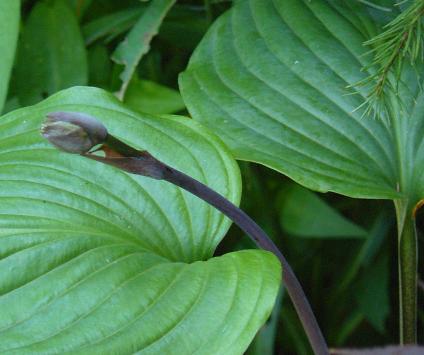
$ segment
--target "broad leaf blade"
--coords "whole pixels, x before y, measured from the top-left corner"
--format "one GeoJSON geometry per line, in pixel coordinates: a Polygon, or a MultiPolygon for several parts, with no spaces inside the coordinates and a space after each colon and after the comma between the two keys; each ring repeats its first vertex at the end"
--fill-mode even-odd
{"type": "MultiPolygon", "coordinates": [[[[110,94],[95,88],[74,88],[62,92],[34,107],[15,111],[3,117],[0,135],[1,164],[5,164],[1,172],[4,182],[2,207],[13,215],[19,211],[24,215],[35,215],[24,220],[33,228],[42,219],[52,220],[50,227],[61,228],[63,222],[79,225],[82,231],[95,231],[116,237],[130,238],[148,249],[169,259],[189,262],[210,257],[229,226],[229,221],[198,198],[165,182],[127,174],[116,169],[78,156],[72,156],[59,152],[42,139],[39,130],[46,113],[63,110],[85,112],[101,119],[113,134],[142,149],[146,149],[161,160],[195,177],[221,193],[234,203],[238,203],[240,195],[240,179],[237,166],[222,144],[193,121],[182,117],[159,119],[146,115],[142,118],[123,106],[110,94]]],[[[22,225],[22,217],[9,215],[5,224],[9,228],[22,225]]]]}
{"type": "MultiPolygon", "coordinates": [[[[13,354],[74,351],[82,354],[113,353],[128,354],[138,352],[151,355],[161,353],[190,354],[196,351],[200,354],[242,354],[253,337],[259,326],[263,324],[271,310],[278,289],[279,277],[279,262],[269,253],[254,251],[237,252],[203,262],[189,264],[169,262],[132,245],[115,243],[94,244],[69,261],[51,269],[43,275],[0,298],[1,320],[1,351],[13,354]]],[[[41,244],[38,248],[38,257],[52,253],[51,247],[41,244]]],[[[21,258],[25,268],[34,267],[34,260],[21,258]]],[[[64,237],[62,243],[76,239],[64,237]]],[[[6,268],[9,260],[5,259],[2,264],[6,268]]],[[[88,236],[85,240],[95,239],[88,236]]]]}
{"type": "Polygon", "coordinates": [[[16,84],[18,99],[23,106],[33,104],[62,89],[77,85],[85,85],[87,81],[87,60],[83,40],[75,14],[63,0],[55,0],[50,2],[44,1],[37,2],[30,14],[23,32],[21,41],[18,51],[16,73],[16,84]]]}
{"type": "Polygon", "coordinates": [[[73,88],[57,94],[37,105],[12,112],[2,118],[0,128],[0,159],[2,187],[0,191],[0,272],[3,276],[0,283],[0,351],[8,353],[61,352],[70,351],[89,354],[110,352],[154,354],[175,351],[179,353],[214,353],[241,354],[271,311],[279,287],[281,272],[278,260],[269,253],[258,251],[245,251],[203,261],[211,256],[230,224],[221,214],[193,196],[167,183],[127,174],[109,166],[57,151],[40,136],[39,127],[47,112],[62,110],[86,112],[101,119],[113,134],[137,147],[147,149],[158,158],[197,178],[223,194],[236,204],[240,197],[240,179],[237,166],[223,144],[193,121],[182,117],[157,118],[146,115],[140,116],[124,107],[113,95],[96,88],[73,88]]]}
{"type": "Polygon", "coordinates": [[[235,153],[237,158],[261,163],[282,172],[307,187],[320,191],[333,191],[354,197],[383,198],[396,198],[397,180],[396,152],[392,143],[389,125],[382,120],[364,119],[356,109],[363,101],[364,92],[351,96],[345,86],[358,82],[368,74],[361,72],[362,65],[368,64],[362,43],[367,39],[358,27],[358,20],[352,21],[340,12],[333,1],[268,1],[252,0],[239,2],[216,22],[195,52],[185,73],[181,76],[180,84],[185,102],[194,118],[202,121],[222,137],[235,153]]]}
{"type": "Polygon", "coordinates": [[[19,21],[20,16],[19,12],[20,8],[20,1],[11,0],[0,1],[0,51],[1,55],[0,66],[0,114],[3,110],[3,106],[6,99],[8,88],[10,74],[15,54],[15,51],[18,37],[19,21]]]}

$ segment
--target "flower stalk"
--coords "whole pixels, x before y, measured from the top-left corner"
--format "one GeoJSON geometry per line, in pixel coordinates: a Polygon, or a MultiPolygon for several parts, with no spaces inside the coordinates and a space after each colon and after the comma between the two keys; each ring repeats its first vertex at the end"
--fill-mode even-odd
{"type": "Polygon", "coordinates": [[[315,354],[320,355],[325,355],[329,354],[327,345],[308,301],[301,286],[292,269],[284,256],[273,242],[259,226],[244,212],[221,195],[202,183],[158,160],[146,151],[140,151],[126,144],[107,132],[106,128],[93,117],[79,113],[56,112],[48,114],[48,119],[43,125],[41,131],[42,135],[58,148],[66,152],[80,154],[84,157],[110,165],[130,173],[167,181],[188,191],[219,210],[241,228],[254,242],[260,248],[273,253],[280,260],[283,271],[283,280],[315,354]],[[101,150],[105,153],[105,157],[93,154],[93,147],[96,151],[101,150]],[[91,141],[91,148],[87,148],[91,141]],[[102,145],[95,149],[98,144],[102,145]]]}

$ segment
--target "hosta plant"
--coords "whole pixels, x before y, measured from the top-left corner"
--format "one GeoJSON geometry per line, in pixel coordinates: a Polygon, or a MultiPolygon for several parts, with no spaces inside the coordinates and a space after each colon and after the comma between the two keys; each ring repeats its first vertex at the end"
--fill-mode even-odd
{"type": "MultiPolygon", "coordinates": [[[[277,327],[282,324],[281,345],[294,339],[296,354],[329,354],[319,323],[331,345],[339,347],[365,317],[382,333],[389,310],[389,292],[378,288],[389,284],[389,262],[399,264],[400,343],[416,343],[417,242],[416,215],[424,200],[423,164],[424,104],[422,67],[424,1],[410,0],[396,5],[392,0],[254,0],[223,1],[123,0],[6,0],[0,1],[0,216],[0,353],[11,354],[242,354],[271,355],[277,327]],[[385,207],[370,217],[352,221],[326,198],[304,188],[356,198],[393,200],[397,221],[399,260],[391,259],[385,237],[392,226],[390,212],[385,207]],[[273,236],[274,242],[240,208],[242,181],[237,159],[258,164],[242,163],[244,204],[260,216],[264,229],[273,236]],[[222,243],[232,219],[262,250],[253,250],[245,237],[234,242],[234,232],[222,243]],[[318,323],[288,261],[307,270],[301,275],[318,316],[318,323]],[[252,190],[248,171],[256,169],[265,173],[252,190]],[[315,253],[314,244],[334,252],[335,260],[315,253]],[[343,272],[321,273],[332,262],[343,272]],[[294,309],[285,306],[286,294],[293,300],[294,309]],[[357,256],[349,246],[363,243],[357,256]],[[301,343],[305,332],[312,347],[301,343]],[[360,298],[356,305],[349,303],[354,297],[360,298]],[[365,264],[371,269],[360,275],[365,264]]],[[[345,198],[341,201],[360,210],[363,202],[345,198]]]]}
{"type": "Polygon", "coordinates": [[[62,353],[68,351],[80,353],[142,353],[148,354],[171,353],[242,353],[270,312],[280,284],[281,270],[278,260],[269,253],[258,251],[242,251],[211,259],[214,250],[230,225],[228,219],[196,198],[166,183],[129,175],[114,168],[56,151],[38,132],[47,113],[62,110],[80,111],[100,117],[117,136],[137,147],[147,148],[163,161],[168,162],[213,187],[236,204],[240,197],[240,179],[237,166],[222,143],[196,123],[182,117],[158,118],[138,115],[124,107],[110,94],[94,88],[74,88],[57,94],[37,105],[15,111],[3,117],[1,123],[1,224],[1,262],[2,275],[0,305],[1,312],[0,351],[6,353],[62,353]]]}
{"type": "MultiPolygon", "coordinates": [[[[416,342],[417,240],[415,228],[415,215],[424,197],[424,183],[423,176],[424,94],[422,88],[422,1],[412,2],[407,21],[403,12],[387,29],[386,33],[370,43],[373,47],[367,47],[363,44],[377,35],[388,16],[383,12],[354,1],[308,0],[286,0],[276,1],[251,0],[240,1],[214,24],[194,53],[187,69],[180,77],[180,85],[184,99],[192,116],[212,129],[227,143],[238,159],[258,162],[279,171],[308,188],[323,192],[330,191],[356,198],[393,199],[398,223],[400,322],[400,337],[402,342],[411,343],[416,342]],[[409,59],[414,60],[411,67],[409,59]]],[[[396,8],[385,8],[389,15],[396,14],[396,8]]]]}

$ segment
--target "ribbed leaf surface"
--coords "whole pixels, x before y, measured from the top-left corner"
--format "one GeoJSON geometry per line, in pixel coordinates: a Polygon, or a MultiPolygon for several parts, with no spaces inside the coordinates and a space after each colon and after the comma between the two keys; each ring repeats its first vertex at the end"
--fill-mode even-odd
{"type": "Polygon", "coordinates": [[[74,88],[59,93],[35,106],[15,111],[1,118],[0,125],[0,283],[0,352],[9,354],[60,353],[68,351],[85,354],[127,354],[138,352],[145,354],[185,354],[197,352],[201,354],[241,354],[271,310],[278,289],[281,271],[277,260],[268,253],[257,251],[239,252],[208,260],[229,226],[229,221],[202,201],[167,183],[131,175],[81,157],[62,153],[53,148],[40,136],[39,127],[46,113],[60,110],[84,112],[103,120],[111,133],[137,147],[147,149],[155,156],[204,182],[237,203],[240,197],[240,179],[237,165],[220,142],[193,121],[182,117],[156,118],[152,116],[140,116],[125,108],[110,94],[95,88],[74,88]]]}
{"type": "MultiPolygon", "coordinates": [[[[307,187],[321,191],[333,191],[354,197],[379,198],[396,198],[400,179],[399,162],[409,158],[403,149],[396,131],[396,124],[386,120],[363,117],[361,110],[354,111],[363,101],[366,93],[363,87],[354,95],[346,87],[359,81],[369,74],[360,69],[369,62],[363,43],[374,30],[370,18],[366,17],[363,10],[349,2],[318,0],[247,0],[239,2],[216,22],[195,52],[186,71],[180,77],[180,84],[185,102],[194,118],[203,122],[223,138],[239,159],[258,162],[280,171],[307,187]]],[[[409,121],[404,117],[396,117],[400,121],[409,121]]]]}

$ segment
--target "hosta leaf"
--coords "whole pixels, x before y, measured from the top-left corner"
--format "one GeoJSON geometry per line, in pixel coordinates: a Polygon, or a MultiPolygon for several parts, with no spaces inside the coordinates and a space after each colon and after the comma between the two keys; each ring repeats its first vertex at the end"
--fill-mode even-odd
{"type": "Polygon", "coordinates": [[[101,119],[113,134],[139,148],[149,150],[153,155],[199,179],[237,203],[240,197],[240,179],[237,165],[220,142],[192,120],[181,117],[158,118],[136,114],[119,103],[114,96],[99,89],[79,87],[62,91],[37,105],[12,112],[3,117],[0,126],[0,263],[0,352],[13,354],[74,352],[84,354],[131,353],[156,354],[160,353],[241,354],[271,311],[279,286],[281,271],[277,259],[267,252],[245,251],[207,260],[229,227],[229,221],[202,201],[167,183],[125,173],[109,166],[57,151],[40,137],[39,128],[47,112],[63,110],[85,112],[101,119]]]}
{"type": "Polygon", "coordinates": [[[23,31],[18,50],[16,73],[16,88],[21,105],[27,105],[33,104],[62,89],[77,85],[85,85],[87,81],[87,60],[82,35],[78,26],[76,15],[63,0],[55,0],[51,1],[40,1],[36,3],[30,14],[23,31]]]}
{"type": "MultiPolygon", "coordinates": [[[[228,254],[224,256],[191,264],[173,263],[151,254],[131,243],[95,242],[95,238],[84,236],[79,239],[92,241],[85,243],[85,250],[69,261],[50,270],[27,285],[23,285],[0,298],[1,316],[1,352],[11,354],[25,354],[72,351],[82,354],[131,354],[137,352],[144,354],[212,354],[242,354],[251,339],[270,311],[278,288],[278,273],[268,270],[278,270],[278,263],[269,253],[249,251],[228,254]]],[[[33,267],[34,260],[22,259],[23,267],[33,267]]],[[[52,253],[53,249],[40,247],[47,254],[52,253]]]]}
{"type": "Polygon", "coordinates": [[[70,226],[77,224],[81,230],[110,234],[116,237],[131,237],[148,249],[169,259],[188,262],[211,257],[216,246],[222,238],[229,226],[229,220],[197,198],[167,183],[128,174],[78,156],[70,156],[57,151],[41,138],[39,129],[46,113],[60,110],[85,112],[101,119],[112,133],[137,147],[148,150],[160,159],[204,182],[227,197],[231,201],[238,203],[240,196],[240,180],[237,165],[226,151],[225,147],[192,120],[177,116],[165,120],[146,115],[142,118],[120,104],[109,94],[99,89],[89,88],[74,88],[62,92],[34,107],[15,111],[2,118],[0,129],[1,170],[2,184],[2,211],[12,213],[2,225],[9,228],[25,224],[33,228],[40,225],[41,220],[49,220],[48,225],[60,229],[64,222],[70,226]],[[27,217],[23,222],[18,211],[27,217]]]}
{"type": "Polygon", "coordinates": [[[378,198],[399,198],[398,191],[410,193],[412,176],[408,176],[408,166],[416,167],[417,179],[422,179],[419,154],[424,127],[422,123],[423,95],[418,96],[414,76],[405,77],[403,82],[409,85],[404,99],[405,109],[390,120],[362,117],[361,110],[354,111],[364,102],[365,88],[358,88],[357,95],[346,95],[351,91],[345,88],[370,75],[360,69],[369,63],[369,57],[363,54],[367,50],[362,44],[373,31],[371,19],[364,16],[364,11],[355,11],[360,4],[347,1],[318,0],[314,1],[300,0],[247,0],[238,2],[232,9],[217,20],[194,53],[187,69],[179,80],[186,105],[194,118],[203,122],[223,138],[239,159],[259,162],[285,174],[307,187],[320,191],[332,191],[355,197],[378,198]]]}
{"type": "Polygon", "coordinates": [[[18,37],[19,21],[20,16],[19,12],[20,8],[20,2],[15,0],[5,0],[0,2],[0,51],[1,55],[0,66],[0,113],[2,112],[7,93],[10,74],[15,54],[16,45],[18,37]]]}

